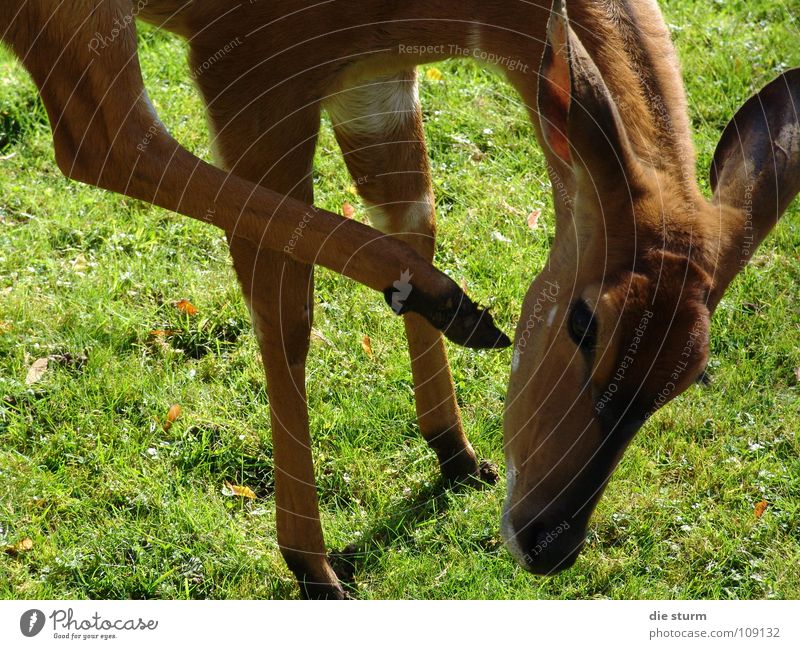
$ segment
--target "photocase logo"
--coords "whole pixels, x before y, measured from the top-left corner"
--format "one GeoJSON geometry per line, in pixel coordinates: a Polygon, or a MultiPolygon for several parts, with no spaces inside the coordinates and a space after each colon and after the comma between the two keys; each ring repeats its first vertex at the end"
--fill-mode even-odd
{"type": "Polygon", "coordinates": [[[393,287],[397,290],[392,295],[392,301],[391,306],[397,315],[402,312],[404,303],[411,293],[412,291],[412,286],[410,283],[412,276],[409,269],[407,269],[401,273],[401,278],[393,283],[393,287]]]}
{"type": "Polygon", "coordinates": [[[23,613],[20,619],[20,629],[23,635],[27,637],[33,637],[40,633],[44,626],[45,622],[45,616],[43,612],[37,609],[32,609],[23,613]]]}

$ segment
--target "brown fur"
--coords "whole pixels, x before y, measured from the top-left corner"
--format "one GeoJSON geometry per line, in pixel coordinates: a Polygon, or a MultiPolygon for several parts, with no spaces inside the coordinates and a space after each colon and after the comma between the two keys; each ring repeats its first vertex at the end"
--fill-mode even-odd
{"type": "MultiPolygon", "coordinates": [[[[759,213],[747,222],[743,210],[743,163],[730,154],[713,204],[705,201],[697,188],[685,100],[677,60],[660,13],[652,0],[574,0],[566,19],[561,2],[413,0],[401,2],[282,0],[240,3],[229,0],[149,0],[137,16],[184,36],[190,42],[190,65],[206,104],[221,170],[196,159],[171,138],[146,99],[138,66],[131,0],[77,0],[55,6],[43,0],[0,5],[0,32],[36,80],[50,117],[57,161],[66,176],[151,202],[221,227],[228,233],[234,265],[252,314],[267,374],[275,455],[278,544],[307,596],[340,597],[344,594],[326,558],[311,460],[304,372],[313,307],[313,264],[320,264],[384,292],[391,303],[404,270],[412,274],[413,291],[402,306],[410,348],[420,430],[439,458],[445,476],[456,481],[479,474],[478,462],[463,432],[441,334],[474,346],[500,346],[504,338],[445,275],[433,268],[435,216],[419,106],[413,99],[415,65],[476,49],[523,64],[506,74],[527,105],[556,187],[557,234],[547,267],[529,289],[519,327],[505,420],[507,458],[514,476],[503,520],[508,543],[525,568],[540,572],[562,568],[575,559],[590,512],[630,437],[652,411],[687,388],[706,361],[710,312],[739,268],[746,222],[756,229],[756,246],[778,217],[759,213]],[[311,165],[321,110],[328,106],[348,167],[385,234],[312,207],[311,165]],[[580,351],[568,334],[569,313],[579,298],[591,309],[598,324],[594,351],[580,351]],[[558,286],[552,325],[527,328],[540,291],[558,286]],[[544,554],[525,554],[543,531],[562,518],[571,520],[571,531],[544,554]],[[553,82],[540,87],[537,69],[549,37],[550,46],[540,74],[553,82]],[[393,115],[356,114],[368,111],[398,105],[393,115]],[[624,361],[635,343],[636,362],[624,361]],[[598,407],[612,384],[614,393],[598,407]]],[[[796,146],[789,140],[790,156],[780,175],[797,174],[796,146]]]]}

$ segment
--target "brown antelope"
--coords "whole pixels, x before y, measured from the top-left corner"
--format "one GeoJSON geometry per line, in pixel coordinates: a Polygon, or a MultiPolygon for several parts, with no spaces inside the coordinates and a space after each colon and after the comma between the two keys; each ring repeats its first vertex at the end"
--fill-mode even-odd
{"type": "Polygon", "coordinates": [[[649,414],[694,383],[707,362],[709,319],[722,294],[800,189],[800,134],[796,111],[800,96],[800,72],[787,72],[746,104],[724,132],[714,161],[712,202],[705,201],[697,187],[685,99],[676,57],[660,13],[652,0],[574,0],[566,11],[561,0],[366,1],[335,0],[138,0],[25,0],[0,6],[0,31],[37,82],[50,118],[59,168],[69,177],[155,203],[224,228],[263,354],[272,414],[279,546],[307,597],[345,596],[327,558],[318,512],[305,397],[304,370],[312,314],[312,264],[324,265],[378,290],[405,316],[421,433],[436,452],[444,475],[453,481],[481,475],[481,468],[464,434],[439,329],[455,341],[478,347],[501,346],[508,342],[450,280],[430,265],[434,249],[434,207],[416,86],[416,65],[456,55],[498,62],[527,106],[554,186],[557,232],[549,263],[529,288],[517,332],[505,420],[508,492],[501,528],[510,552],[528,571],[551,572],[571,565],[581,548],[588,518],[624,448],[649,414]],[[134,16],[185,36],[224,172],[197,160],[176,143],[157,119],[143,89],[136,54],[134,16]],[[311,165],[322,108],[327,109],[351,173],[378,231],[312,208],[311,165]]]}

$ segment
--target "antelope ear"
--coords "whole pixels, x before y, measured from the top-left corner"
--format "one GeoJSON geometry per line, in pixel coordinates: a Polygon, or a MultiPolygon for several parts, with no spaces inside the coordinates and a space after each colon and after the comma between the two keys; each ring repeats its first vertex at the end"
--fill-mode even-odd
{"type": "Polygon", "coordinates": [[[800,190],[800,68],[795,68],[779,76],[746,102],[739,110],[724,130],[714,156],[711,168],[711,186],[715,193],[715,201],[742,210],[752,210],[753,225],[761,228],[765,237],[800,190]]]}
{"type": "Polygon", "coordinates": [[[771,82],[742,106],[724,130],[714,156],[711,168],[711,186],[714,191],[713,203],[722,211],[724,221],[721,225],[722,250],[719,263],[722,273],[715,287],[714,305],[733,278],[749,260],[756,248],[772,229],[800,190],[800,67],[784,73],[771,82]]]}
{"type": "Polygon", "coordinates": [[[538,109],[542,133],[548,146],[556,156],[569,165],[585,169],[599,187],[603,180],[619,183],[621,174],[629,178],[636,170],[637,162],[616,106],[600,73],[578,38],[570,28],[563,0],[554,0],[547,30],[547,39],[539,72],[538,109]]]}

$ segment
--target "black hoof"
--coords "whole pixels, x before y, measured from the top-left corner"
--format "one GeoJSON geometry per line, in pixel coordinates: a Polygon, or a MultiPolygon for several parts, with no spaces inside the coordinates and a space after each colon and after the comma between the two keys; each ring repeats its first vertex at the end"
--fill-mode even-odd
{"type": "Polygon", "coordinates": [[[468,348],[480,349],[503,348],[511,345],[510,339],[496,327],[489,312],[473,303],[454,283],[450,294],[445,298],[432,298],[412,289],[408,295],[400,302],[397,297],[398,289],[391,287],[384,290],[384,296],[387,302],[398,315],[413,312],[420,314],[452,341],[468,348]]]}
{"type": "Polygon", "coordinates": [[[443,474],[446,483],[451,489],[468,488],[480,488],[495,485],[499,479],[499,474],[496,466],[494,463],[484,460],[470,470],[459,472],[445,471],[445,466],[442,466],[443,474]]]}
{"type": "Polygon", "coordinates": [[[353,584],[355,580],[356,562],[361,553],[357,547],[353,544],[346,546],[342,551],[332,551],[329,556],[329,561],[334,572],[339,580],[346,585],[353,584]]]}
{"type": "Polygon", "coordinates": [[[496,464],[487,460],[480,461],[478,480],[483,484],[491,486],[497,484],[499,480],[499,472],[496,464]]]}
{"type": "Polygon", "coordinates": [[[468,348],[481,349],[497,349],[509,347],[511,342],[507,335],[495,326],[493,319],[488,310],[482,309],[470,301],[467,297],[463,296],[454,313],[445,326],[441,327],[442,332],[451,341],[468,348]]]}

